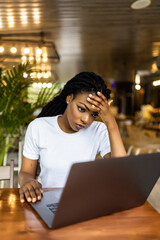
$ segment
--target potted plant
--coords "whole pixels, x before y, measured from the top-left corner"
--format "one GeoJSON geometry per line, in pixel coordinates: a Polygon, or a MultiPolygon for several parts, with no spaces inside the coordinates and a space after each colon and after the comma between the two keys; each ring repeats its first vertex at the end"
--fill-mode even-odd
{"type": "Polygon", "coordinates": [[[30,102],[28,98],[28,93],[27,88],[33,83],[33,79],[31,78],[31,74],[34,70],[35,64],[31,64],[28,62],[24,64],[19,64],[18,66],[6,71],[5,74],[0,76],[0,165],[2,165],[4,157],[10,147],[12,147],[15,140],[20,133],[23,128],[33,119],[33,113],[38,109],[43,107],[46,103],[52,99],[55,94],[56,90],[60,91],[60,88],[58,84],[53,84],[51,88],[42,88],[39,93],[36,100],[30,102]],[[24,77],[24,73],[27,74],[27,78],[24,77]]]}

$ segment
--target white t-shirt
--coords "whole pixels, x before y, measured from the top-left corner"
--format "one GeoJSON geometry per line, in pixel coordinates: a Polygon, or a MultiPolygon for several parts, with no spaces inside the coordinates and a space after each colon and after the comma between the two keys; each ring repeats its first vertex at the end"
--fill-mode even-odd
{"type": "Polygon", "coordinates": [[[64,187],[71,165],[76,162],[81,162],[94,160],[97,154],[100,153],[102,157],[106,154],[110,152],[110,143],[107,129],[105,124],[101,122],[94,121],[91,125],[74,133],[66,133],[61,130],[57,121],[58,115],[53,117],[46,117],[38,118],[32,121],[29,125],[26,133],[24,147],[23,151],[23,155],[28,158],[34,160],[40,159],[40,163],[41,171],[40,176],[41,182],[43,187],[64,187]]]}

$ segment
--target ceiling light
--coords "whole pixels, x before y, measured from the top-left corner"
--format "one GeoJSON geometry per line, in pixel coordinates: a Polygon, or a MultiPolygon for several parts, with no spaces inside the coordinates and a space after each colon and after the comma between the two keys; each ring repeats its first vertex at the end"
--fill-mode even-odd
{"type": "Polygon", "coordinates": [[[49,76],[47,72],[46,71],[43,75],[44,78],[48,78],[49,76]]]}
{"type": "Polygon", "coordinates": [[[29,59],[30,62],[33,62],[34,61],[34,57],[32,56],[30,56],[29,59]]]}
{"type": "Polygon", "coordinates": [[[15,53],[17,52],[17,48],[16,47],[12,47],[10,50],[10,52],[14,54],[15,53]]]}
{"type": "Polygon", "coordinates": [[[136,90],[140,90],[141,88],[142,87],[138,84],[136,84],[135,87],[136,90]]]}
{"type": "Polygon", "coordinates": [[[43,57],[42,60],[43,62],[47,62],[48,61],[48,57],[43,57]]]}
{"type": "Polygon", "coordinates": [[[36,88],[37,87],[37,83],[33,83],[33,87],[36,88]]]}
{"type": "Polygon", "coordinates": [[[41,79],[40,78],[42,77],[42,74],[41,73],[37,73],[37,78],[41,79]]]}
{"type": "Polygon", "coordinates": [[[2,46],[0,46],[0,53],[3,53],[4,51],[4,47],[2,46]]]}
{"type": "Polygon", "coordinates": [[[138,9],[142,9],[147,7],[151,4],[151,0],[138,0],[134,1],[131,5],[131,8],[137,10],[138,9]]]}
{"type": "Polygon", "coordinates": [[[36,51],[36,53],[38,56],[42,54],[42,49],[40,48],[39,47],[36,51]]]}
{"type": "Polygon", "coordinates": [[[21,58],[22,62],[23,63],[27,62],[27,57],[26,56],[22,56],[21,58]]]}
{"type": "Polygon", "coordinates": [[[50,88],[52,87],[52,83],[47,83],[47,87],[50,88]]]}
{"type": "Polygon", "coordinates": [[[25,54],[29,54],[30,52],[30,50],[27,46],[25,49],[24,47],[24,52],[25,54]]]}
{"type": "MultiPolygon", "coordinates": [[[[42,66],[40,66],[40,70],[43,72],[47,71],[46,72],[48,73],[49,68],[45,66],[49,66],[52,62],[56,63],[59,62],[60,58],[55,46],[53,42],[49,41],[44,41],[43,38],[43,33],[35,33],[36,36],[39,36],[39,39],[36,40],[31,38],[32,39],[21,38],[22,35],[18,35],[16,39],[14,34],[10,34],[9,38],[7,34],[1,34],[0,45],[0,53],[1,57],[3,56],[2,62],[4,62],[10,65],[10,62],[15,63],[20,62],[24,63],[28,61],[30,62],[34,62],[34,60],[37,64],[42,62],[45,67],[42,70],[42,66]],[[48,54],[49,52],[49,56],[48,58],[48,54]]],[[[45,74],[45,78],[47,78],[47,74],[45,74]]]]}
{"type": "Polygon", "coordinates": [[[138,74],[136,74],[135,81],[136,84],[140,84],[140,75],[138,74]]]}
{"type": "Polygon", "coordinates": [[[47,83],[43,83],[42,87],[45,88],[47,87],[47,83]]]}
{"type": "Polygon", "coordinates": [[[36,78],[36,72],[32,72],[30,75],[31,78],[36,78]]]}
{"type": "Polygon", "coordinates": [[[41,82],[37,84],[38,88],[41,88],[42,87],[42,83],[41,82]]]}
{"type": "Polygon", "coordinates": [[[153,86],[160,86],[160,80],[156,80],[154,81],[153,82],[153,86]]]}

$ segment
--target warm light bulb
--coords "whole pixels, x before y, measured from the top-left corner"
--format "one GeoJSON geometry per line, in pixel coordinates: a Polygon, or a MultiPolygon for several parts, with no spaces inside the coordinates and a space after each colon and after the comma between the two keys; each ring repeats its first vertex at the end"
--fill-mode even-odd
{"type": "Polygon", "coordinates": [[[39,64],[41,61],[41,57],[39,55],[37,58],[36,56],[36,60],[39,64]]]}
{"type": "Polygon", "coordinates": [[[43,75],[44,78],[48,78],[49,76],[47,72],[46,71],[43,75]]]}
{"type": "Polygon", "coordinates": [[[42,77],[42,74],[41,73],[37,73],[37,78],[41,79],[40,78],[42,77]]]}
{"type": "Polygon", "coordinates": [[[27,57],[26,56],[22,56],[22,58],[21,58],[23,63],[25,63],[27,61],[27,57]]]}
{"type": "Polygon", "coordinates": [[[41,82],[37,84],[39,89],[40,88],[42,87],[42,83],[41,82]]]}
{"type": "Polygon", "coordinates": [[[31,78],[35,78],[36,76],[36,72],[32,72],[30,75],[31,78]]]}
{"type": "Polygon", "coordinates": [[[17,52],[17,48],[16,47],[12,47],[10,50],[12,54],[13,52],[13,54],[17,52]]]}
{"type": "Polygon", "coordinates": [[[136,83],[135,88],[136,90],[140,90],[141,89],[141,85],[137,84],[136,83]]]}
{"type": "Polygon", "coordinates": [[[52,86],[52,83],[48,83],[47,86],[49,88],[53,87],[52,86]]]}
{"type": "Polygon", "coordinates": [[[30,52],[30,50],[27,46],[25,49],[24,47],[24,52],[25,54],[29,54],[30,52]]]}
{"type": "Polygon", "coordinates": [[[29,59],[30,62],[33,62],[34,61],[34,57],[32,56],[30,56],[29,59]]]}
{"type": "Polygon", "coordinates": [[[136,74],[135,81],[136,84],[140,84],[140,75],[138,74],[136,74]]]}
{"type": "Polygon", "coordinates": [[[42,58],[43,63],[44,62],[47,62],[48,60],[48,56],[47,58],[46,56],[42,58]]]}
{"type": "Polygon", "coordinates": [[[154,81],[153,82],[153,86],[160,86],[160,80],[156,80],[154,81]]]}
{"type": "Polygon", "coordinates": [[[43,83],[42,87],[45,88],[47,87],[47,83],[43,83]]]}
{"type": "Polygon", "coordinates": [[[37,83],[33,83],[33,87],[36,88],[37,87],[37,83]]]}
{"type": "Polygon", "coordinates": [[[4,51],[4,47],[2,46],[0,46],[0,53],[3,53],[4,51]]]}
{"type": "Polygon", "coordinates": [[[42,53],[42,49],[40,48],[39,47],[36,51],[37,56],[38,55],[41,55],[42,53]]]}

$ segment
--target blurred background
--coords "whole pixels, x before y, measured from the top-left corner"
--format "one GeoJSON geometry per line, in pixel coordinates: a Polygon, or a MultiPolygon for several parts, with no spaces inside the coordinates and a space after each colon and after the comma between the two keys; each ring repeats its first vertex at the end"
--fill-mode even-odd
{"type": "Polygon", "coordinates": [[[154,0],[52,0],[20,0],[14,1],[10,0],[0,1],[0,88],[0,126],[1,130],[0,137],[0,158],[1,164],[8,164],[11,158],[15,159],[15,169],[18,173],[20,167],[25,130],[29,122],[34,119],[42,107],[57,94],[68,80],[81,71],[92,71],[104,78],[107,85],[112,91],[111,98],[113,99],[112,110],[115,116],[128,154],[139,154],[160,151],[160,29],[160,0],[154,0]]]}

